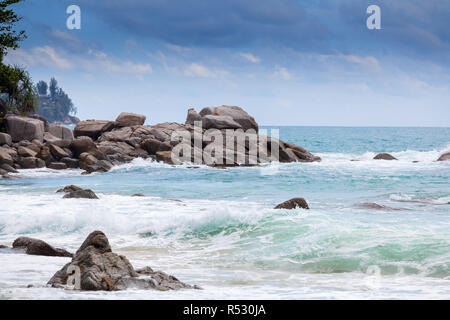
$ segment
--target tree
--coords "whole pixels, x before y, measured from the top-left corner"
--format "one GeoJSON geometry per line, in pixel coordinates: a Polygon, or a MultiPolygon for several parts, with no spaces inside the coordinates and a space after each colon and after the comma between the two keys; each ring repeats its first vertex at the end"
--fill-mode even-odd
{"type": "Polygon", "coordinates": [[[56,79],[53,76],[50,81],[49,89],[51,98],[55,98],[58,88],[56,79]]]}
{"type": "Polygon", "coordinates": [[[0,0],[0,63],[2,62],[4,57],[7,53],[7,50],[10,49],[14,50],[18,48],[18,43],[26,38],[25,31],[17,31],[13,30],[14,25],[22,19],[16,15],[13,10],[7,8],[11,5],[18,3],[24,0],[0,0]]]}
{"type": "Polygon", "coordinates": [[[0,64],[0,92],[6,94],[5,104],[8,109],[16,109],[23,113],[36,111],[38,102],[37,100],[32,81],[27,71],[17,66],[11,66],[0,64]]]}
{"type": "Polygon", "coordinates": [[[41,81],[38,82],[36,86],[37,90],[39,95],[47,95],[47,92],[48,86],[46,82],[41,80],[41,81]]]}

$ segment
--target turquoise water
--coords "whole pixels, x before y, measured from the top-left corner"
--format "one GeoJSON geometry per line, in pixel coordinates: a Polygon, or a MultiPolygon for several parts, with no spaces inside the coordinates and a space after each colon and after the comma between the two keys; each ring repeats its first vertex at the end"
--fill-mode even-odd
{"type": "Polygon", "coordinates": [[[149,265],[173,274],[186,282],[198,284],[205,289],[200,292],[182,291],[162,294],[145,291],[118,293],[75,293],[41,286],[65,263],[65,258],[32,257],[1,251],[0,264],[6,270],[0,274],[0,298],[91,298],[242,298],[264,298],[287,299],[312,298],[450,298],[450,163],[435,162],[439,155],[450,149],[450,128],[351,128],[329,127],[280,127],[280,139],[301,145],[324,159],[319,163],[270,164],[257,168],[236,168],[226,169],[174,167],[141,159],[115,168],[110,173],[81,176],[78,170],[60,172],[47,169],[22,170],[17,180],[0,180],[0,244],[10,244],[18,236],[26,234],[75,251],[90,231],[100,229],[107,234],[115,250],[125,255],[137,266],[149,265]],[[56,190],[69,183],[93,189],[101,200],[63,200],[56,190]],[[312,210],[273,210],[274,205],[293,197],[305,197],[312,210]],[[399,161],[372,161],[377,152],[391,152],[399,161]],[[397,210],[376,210],[360,207],[365,202],[374,202],[397,210]],[[145,198],[130,197],[135,193],[145,193],[145,198]],[[34,283],[36,288],[26,289],[28,283],[34,283]]]}

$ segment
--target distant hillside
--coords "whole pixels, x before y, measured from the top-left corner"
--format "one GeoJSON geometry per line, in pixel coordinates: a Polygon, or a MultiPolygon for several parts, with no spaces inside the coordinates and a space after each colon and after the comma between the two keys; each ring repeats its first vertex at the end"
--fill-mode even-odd
{"type": "Polygon", "coordinates": [[[69,96],[62,90],[64,89],[58,87],[56,79],[53,77],[50,81],[49,85],[44,81],[39,81],[36,86],[36,90],[38,97],[38,111],[36,113],[46,118],[49,122],[56,123],[75,124],[80,121],[75,115],[77,110],[69,96]]]}

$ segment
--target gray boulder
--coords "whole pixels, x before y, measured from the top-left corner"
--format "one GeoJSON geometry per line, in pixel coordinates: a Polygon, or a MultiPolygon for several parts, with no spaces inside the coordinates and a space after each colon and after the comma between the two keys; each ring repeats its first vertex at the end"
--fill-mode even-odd
{"type": "Polygon", "coordinates": [[[90,199],[99,199],[95,193],[92,190],[88,189],[82,189],[84,190],[72,191],[67,193],[62,197],[65,199],[70,199],[74,198],[79,199],[79,198],[90,199]]]}
{"type": "Polygon", "coordinates": [[[25,237],[18,237],[13,243],[13,249],[21,250],[30,255],[54,256],[68,257],[72,257],[74,255],[69,252],[63,249],[55,248],[42,240],[25,237]]]}
{"type": "Polygon", "coordinates": [[[129,127],[137,125],[142,125],[145,123],[146,117],[143,115],[132,113],[122,112],[117,118],[114,124],[118,127],[129,127]]]}
{"type": "Polygon", "coordinates": [[[237,129],[242,128],[240,124],[236,122],[233,118],[229,116],[215,115],[206,115],[202,117],[202,125],[203,129],[212,129],[210,128],[219,129],[237,129]]]}
{"type": "Polygon", "coordinates": [[[31,141],[35,139],[43,142],[44,131],[45,132],[44,122],[38,119],[31,118],[27,117],[13,116],[8,116],[6,119],[7,129],[8,133],[11,137],[13,142],[18,142],[24,140],[31,141]]]}
{"type": "Polygon", "coordinates": [[[69,128],[62,126],[51,124],[49,124],[48,128],[48,132],[53,136],[61,140],[73,140],[74,138],[73,132],[69,128]]]}
{"type": "Polygon", "coordinates": [[[293,209],[298,208],[309,209],[309,205],[308,204],[304,198],[293,198],[277,205],[274,209],[293,209]]]}
{"type": "Polygon", "coordinates": [[[234,121],[238,123],[244,130],[251,129],[258,131],[258,125],[253,117],[251,116],[245,111],[241,108],[237,106],[229,106],[223,105],[216,107],[209,107],[205,108],[200,111],[200,115],[204,118],[206,115],[227,116],[231,117],[234,121]]]}
{"type": "Polygon", "coordinates": [[[450,152],[446,153],[445,153],[440,156],[437,161],[450,161],[450,152]]]}
{"type": "Polygon", "coordinates": [[[190,108],[189,110],[188,108],[188,112],[185,124],[194,125],[195,120],[196,121],[200,121],[202,120],[202,116],[196,112],[194,108],[190,108]]]}
{"type": "Polygon", "coordinates": [[[374,160],[398,160],[398,159],[387,153],[381,153],[377,155],[374,158],[374,160]]]}
{"type": "Polygon", "coordinates": [[[0,132],[0,146],[6,144],[6,145],[11,146],[12,142],[12,139],[10,135],[9,134],[0,132]]]}
{"type": "Polygon", "coordinates": [[[75,254],[71,262],[67,264],[60,270],[49,280],[48,284],[54,287],[64,287],[68,284],[69,276],[68,272],[69,267],[80,270],[80,275],[79,282],[81,290],[96,291],[100,290],[109,291],[122,290],[130,288],[167,290],[185,288],[198,288],[182,283],[177,279],[162,272],[154,271],[149,267],[136,271],[127,258],[112,252],[109,242],[105,234],[100,231],[94,231],[89,235],[75,254]]]}
{"type": "Polygon", "coordinates": [[[77,124],[73,132],[75,138],[76,137],[87,136],[95,140],[104,132],[111,131],[114,127],[114,122],[105,120],[85,120],[87,121],[82,121],[77,124]]]}

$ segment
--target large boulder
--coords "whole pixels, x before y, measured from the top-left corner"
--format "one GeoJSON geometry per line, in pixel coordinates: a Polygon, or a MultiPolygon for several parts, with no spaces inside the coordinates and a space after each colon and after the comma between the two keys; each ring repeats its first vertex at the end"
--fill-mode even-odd
{"type": "Polygon", "coordinates": [[[0,146],[5,144],[9,146],[12,144],[12,139],[10,135],[2,132],[0,132],[0,146]]]}
{"type": "Polygon", "coordinates": [[[37,153],[37,152],[32,150],[32,149],[22,146],[19,146],[17,150],[19,156],[24,157],[36,157],[37,153]]]}
{"type": "Polygon", "coordinates": [[[78,137],[71,142],[70,144],[70,148],[73,152],[76,157],[79,157],[81,153],[88,152],[98,149],[96,145],[90,137],[84,136],[80,136],[82,137],[78,137]]]}
{"type": "Polygon", "coordinates": [[[274,209],[293,209],[298,208],[309,209],[309,205],[308,204],[304,198],[293,198],[277,205],[274,209]]]}
{"type": "Polygon", "coordinates": [[[67,157],[71,157],[70,156],[65,150],[58,146],[53,144],[51,144],[49,148],[50,148],[50,151],[54,158],[59,160],[59,159],[67,157]]]}
{"type": "Polygon", "coordinates": [[[239,129],[243,127],[238,123],[231,117],[230,116],[214,115],[206,115],[202,117],[202,125],[203,129],[210,129],[212,128],[221,130],[222,129],[239,129]]]}
{"type": "Polygon", "coordinates": [[[437,160],[438,161],[450,161],[450,152],[446,153],[445,153],[440,156],[437,160]]]}
{"type": "Polygon", "coordinates": [[[74,136],[77,137],[83,136],[87,136],[95,140],[104,132],[111,131],[114,127],[114,122],[105,120],[85,120],[87,121],[82,121],[77,124],[73,132],[74,136]]]}
{"type": "Polygon", "coordinates": [[[127,258],[124,256],[113,253],[107,237],[102,231],[94,231],[89,235],[75,254],[71,262],[67,264],[60,270],[49,280],[48,284],[54,287],[64,287],[68,285],[69,275],[74,270],[79,270],[79,289],[84,290],[95,291],[102,290],[106,291],[121,290],[129,288],[150,289],[169,290],[183,288],[196,288],[183,283],[174,277],[165,274],[161,272],[155,272],[149,267],[136,271],[127,258]],[[141,274],[146,277],[140,277],[141,274]]]}
{"type": "Polygon", "coordinates": [[[5,151],[7,150],[1,150],[0,148],[0,164],[4,164],[12,165],[13,163],[13,159],[11,155],[7,152],[5,151]]]}
{"type": "Polygon", "coordinates": [[[43,138],[45,130],[44,122],[38,119],[26,117],[17,116],[13,116],[8,116],[6,119],[7,129],[8,133],[11,137],[13,142],[18,142],[24,140],[32,141],[32,140],[36,139],[43,142],[43,138]]]}
{"type": "Polygon", "coordinates": [[[138,114],[132,113],[122,112],[117,118],[114,124],[118,127],[129,127],[137,125],[141,125],[145,124],[146,116],[138,114]]]}
{"type": "Polygon", "coordinates": [[[48,128],[48,132],[53,136],[61,140],[73,140],[74,138],[73,132],[69,128],[62,126],[51,124],[49,124],[48,128]]]}
{"type": "Polygon", "coordinates": [[[379,153],[381,154],[377,154],[374,158],[374,160],[398,160],[398,159],[391,155],[387,153],[379,153]]]}
{"type": "Polygon", "coordinates": [[[63,249],[55,248],[42,240],[25,237],[18,237],[13,243],[13,249],[21,250],[30,255],[54,256],[68,257],[72,257],[73,254],[63,249]]]}
{"type": "Polygon", "coordinates": [[[251,116],[245,111],[241,108],[237,106],[231,106],[221,105],[223,106],[211,107],[207,107],[201,110],[200,114],[203,118],[208,115],[223,116],[228,116],[230,117],[241,126],[244,130],[251,129],[258,131],[258,125],[253,117],[251,116]]]}
{"type": "Polygon", "coordinates": [[[195,120],[196,121],[200,121],[202,120],[202,116],[197,113],[194,108],[190,108],[189,110],[188,108],[188,112],[185,124],[194,125],[195,120]]]}

